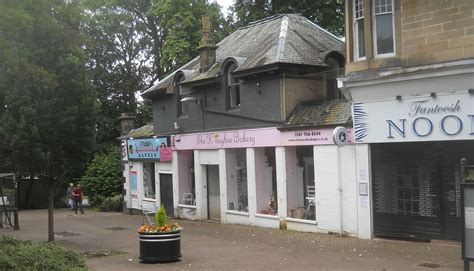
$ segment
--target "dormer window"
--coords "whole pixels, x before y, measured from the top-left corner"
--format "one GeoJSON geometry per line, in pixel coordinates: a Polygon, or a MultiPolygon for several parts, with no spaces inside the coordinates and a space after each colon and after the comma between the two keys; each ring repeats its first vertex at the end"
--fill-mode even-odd
{"type": "Polygon", "coordinates": [[[329,69],[326,73],[326,80],[327,96],[327,100],[330,100],[343,99],[344,97],[341,92],[337,85],[337,79],[340,75],[339,73],[342,66],[343,68],[343,60],[339,61],[335,58],[331,56],[326,59],[326,64],[328,65],[328,69],[329,69]]]}
{"type": "Polygon", "coordinates": [[[364,10],[363,1],[365,0],[355,0],[354,3],[353,8],[354,16],[354,51],[355,59],[358,60],[364,60],[365,58],[365,53],[364,30],[364,10]]]}
{"type": "Polygon", "coordinates": [[[188,102],[184,102],[180,101],[189,93],[189,88],[183,87],[180,83],[184,81],[185,77],[181,74],[176,78],[175,85],[175,90],[177,94],[178,113],[178,117],[184,116],[188,115],[188,102]]]}
{"type": "Polygon", "coordinates": [[[240,107],[240,89],[238,79],[237,80],[233,74],[233,73],[237,68],[237,64],[232,62],[228,64],[225,70],[225,82],[226,90],[227,94],[228,106],[229,109],[238,108],[240,107]]]}

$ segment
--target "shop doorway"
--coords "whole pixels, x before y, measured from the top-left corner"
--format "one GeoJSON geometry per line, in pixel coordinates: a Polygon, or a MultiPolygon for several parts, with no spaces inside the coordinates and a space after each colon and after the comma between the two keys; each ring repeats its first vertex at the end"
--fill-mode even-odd
{"type": "Polygon", "coordinates": [[[206,165],[207,180],[208,208],[208,219],[212,220],[221,221],[220,195],[219,171],[219,165],[206,165]]]}
{"type": "Polygon", "coordinates": [[[375,144],[371,145],[373,194],[374,226],[374,236],[394,236],[425,239],[437,239],[460,240],[461,215],[460,204],[460,183],[461,179],[459,164],[461,157],[466,157],[474,160],[474,154],[470,150],[474,149],[474,142],[452,141],[450,142],[427,142],[405,143],[375,144]]]}
{"type": "Polygon", "coordinates": [[[172,174],[161,174],[160,172],[159,176],[160,182],[160,199],[166,211],[168,217],[173,217],[174,215],[173,193],[172,176],[172,174]]]}

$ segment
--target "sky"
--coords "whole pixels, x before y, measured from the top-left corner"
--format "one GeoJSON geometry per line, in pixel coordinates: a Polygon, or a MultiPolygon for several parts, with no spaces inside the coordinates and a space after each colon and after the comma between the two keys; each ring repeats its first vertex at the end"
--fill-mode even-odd
{"type": "Polygon", "coordinates": [[[221,7],[222,5],[222,11],[226,16],[227,12],[227,11],[230,5],[232,5],[233,0],[212,0],[213,2],[217,2],[221,7]]]}

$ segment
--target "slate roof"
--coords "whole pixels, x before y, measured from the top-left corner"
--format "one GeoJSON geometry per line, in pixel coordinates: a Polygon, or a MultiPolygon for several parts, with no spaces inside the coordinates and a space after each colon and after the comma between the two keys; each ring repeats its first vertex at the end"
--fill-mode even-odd
{"type": "Polygon", "coordinates": [[[126,135],[122,136],[122,138],[146,138],[154,136],[154,128],[152,124],[149,124],[132,130],[126,135]]]}
{"type": "Polygon", "coordinates": [[[211,80],[220,76],[221,67],[225,60],[232,58],[239,64],[235,72],[243,71],[278,63],[299,64],[304,65],[325,66],[325,56],[332,50],[344,55],[344,43],[338,38],[299,14],[283,14],[270,17],[251,23],[245,27],[241,27],[217,44],[216,57],[216,63],[205,73],[199,73],[199,57],[195,58],[145,91],[142,95],[146,98],[152,93],[165,90],[173,81],[175,74],[182,70],[192,70],[191,74],[188,75],[183,83],[195,83],[204,80],[211,80]]]}
{"type": "Polygon", "coordinates": [[[321,126],[350,125],[351,119],[351,103],[345,100],[329,100],[319,104],[313,103],[302,103],[298,104],[290,115],[288,121],[280,129],[292,129],[312,127],[321,126]]]}

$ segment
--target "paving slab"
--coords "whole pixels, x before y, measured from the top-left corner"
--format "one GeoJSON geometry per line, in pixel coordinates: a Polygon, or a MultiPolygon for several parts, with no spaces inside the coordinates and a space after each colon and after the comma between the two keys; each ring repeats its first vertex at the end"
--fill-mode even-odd
{"type": "MultiPolygon", "coordinates": [[[[309,233],[224,224],[207,221],[177,220],[184,228],[182,236],[182,259],[176,262],[152,264],[145,264],[138,261],[139,247],[137,228],[144,220],[142,216],[116,213],[104,213],[87,210],[84,215],[77,215],[66,209],[56,209],[54,213],[55,237],[57,243],[86,255],[86,264],[93,270],[419,270],[463,270],[460,243],[447,242],[425,243],[378,239],[368,240],[332,235],[309,233]]],[[[47,242],[47,210],[29,210],[19,212],[20,230],[15,232],[10,228],[0,229],[0,234],[16,236],[20,239],[47,242]]]]}

